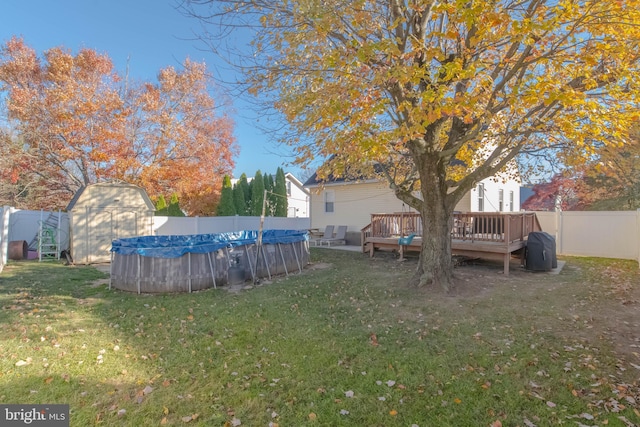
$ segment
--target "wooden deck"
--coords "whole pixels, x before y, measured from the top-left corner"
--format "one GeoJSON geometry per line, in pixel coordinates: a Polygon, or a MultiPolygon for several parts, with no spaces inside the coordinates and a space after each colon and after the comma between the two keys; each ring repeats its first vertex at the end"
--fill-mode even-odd
{"type": "MultiPolygon", "coordinates": [[[[505,275],[509,275],[509,263],[513,253],[523,248],[526,244],[526,239],[529,233],[535,231],[542,231],[535,213],[479,213],[454,213],[453,227],[451,232],[452,244],[452,254],[503,261],[505,275]]],[[[396,214],[371,214],[371,224],[361,230],[363,252],[368,252],[372,258],[377,249],[397,250],[402,258],[406,251],[421,251],[421,243],[422,228],[419,213],[398,213],[396,214]],[[417,234],[410,245],[398,245],[398,239],[413,233],[417,234]]]]}

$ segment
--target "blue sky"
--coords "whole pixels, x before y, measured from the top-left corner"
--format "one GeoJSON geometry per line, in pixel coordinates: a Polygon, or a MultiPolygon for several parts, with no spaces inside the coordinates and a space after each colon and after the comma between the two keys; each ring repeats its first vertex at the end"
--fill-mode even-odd
{"type": "MultiPolygon", "coordinates": [[[[205,62],[213,75],[229,78],[228,70],[219,59],[205,50],[202,43],[194,39],[194,33],[200,32],[200,24],[197,20],[185,17],[174,8],[176,0],[3,0],[0,4],[0,43],[4,43],[14,35],[23,37],[26,43],[40,54],[51,47],[62,46],[75,53],[82,48],[90,48],[109,55],[121,76],[125,74],[128,60],[129,75],[132,79],[156,82],[157,71],[168,66],[179,67],[186,57],[196,61],[205,62]]],[[[257,122],[247,103],[236,99],[230,114],[235,121],[236,137],[240,149],[233,175],[239,176],[243,172],[252,177],[258,168],[264,173],[275,173],[278,165],[298,176],[301,171],[285,165],[290,159],[287,150],[272,143],[269,136],[256,128],[257,122]]]]}

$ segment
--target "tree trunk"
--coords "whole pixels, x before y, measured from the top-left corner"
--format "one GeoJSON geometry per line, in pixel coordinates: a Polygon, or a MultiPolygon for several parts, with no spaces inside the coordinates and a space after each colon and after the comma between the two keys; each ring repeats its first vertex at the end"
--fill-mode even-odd
{"type": "Polygon", "coordinates": [[[456,201],[453,195],[448,193],[448,188],[445,181],[446,177],[446,167],[442,160],[435,156],[424,155],[417,157],[421,183],[422,202],[419,207],[423,229],[422,236],[422,246],[418,265],[414,279],[414,283],[420,286],[431,284],[441,287],[448,292],[453,276],[453,266],[451,250],[451,242],[452,216],[456,201]]]}
{"type": "Polygon", "coordinates": [[[453,277],[453,266],[451,254],[451,241],[450,232],[452,225],[452,213],[442,205],[436,206],[425,203],[421,210],[422,224],[423,228],[422,239],[422,246],[414,282],[419,286],[430,284],[441,286],[443,290],[448,291],[453,277]]]}

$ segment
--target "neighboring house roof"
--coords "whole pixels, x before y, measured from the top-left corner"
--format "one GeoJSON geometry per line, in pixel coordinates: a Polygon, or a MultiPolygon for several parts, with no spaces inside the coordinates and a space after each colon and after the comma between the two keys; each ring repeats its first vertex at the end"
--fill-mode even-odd
{"type": "Polygon", "coordinates": [[[304,189],[304,184],[300,181],[292,174],[288,172],[285,175],[285,179],[290,181],[291,182],[302,191],[307,194],[310,194],[309,190],[305,188],[304,189]]]}
{"type": "MultiPolygon", "coordinates": [[[[369,177],[359,176],[360,177],[348,176],[336,177],[331,174],[324,180],[319,178],[316,171],[304,184],[305,187],[315,187],[323,185],[338,184],[348,183],[377,182],[381,181],[383,178],[372,177],[374,178],[369,177]]],[[[373,170],[377,173],[381,173],[382,169],[379,165],[375,165],[373,170]]]]}
{"type": "MultiPolygon", "coordinates": [[[[305,187],[316,187],[322,185],[326,185],[348,183],[352,183],[375,182],[384,181],[383,177],[348,176],[336,177],[331,174],[324,180],[319,179],[316,171],[304,184],[305,187]]],[[[373,168],[375,175],[381,175],[383,172],[383,167],[379,164],[374,164],[373,168]]],[[[466,165],[465,162],[454,158],[450,163],[452,165],[466,165]]]]}

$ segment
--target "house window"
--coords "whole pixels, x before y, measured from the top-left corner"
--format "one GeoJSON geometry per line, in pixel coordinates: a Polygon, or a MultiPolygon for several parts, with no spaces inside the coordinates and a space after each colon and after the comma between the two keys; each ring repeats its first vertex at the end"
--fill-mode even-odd
{"type": "Polygon", "coordinates": [[[333,191],[325,191],[324,194],[324,212],[327,213],[333,213],[334,209],[335,195],[333,191]]]}
{"type": "Polygon", "coordinates": [[[514,212],[514,192],[512,191],[510,191],[509,195],[510,211],[514,212]]]}
{"type": "Polygon", "coordinates": [[[499,189],[499,212],[503,212],[504,210],[504,191],[503,189],[499,189]]]}
{"type": "Polygon", "coordinates": [[[478,196],[478,211],[483,213],[484,209],[484,196],[485,198],[484,191],[484,184],[480,183],[477,188],[478,196]]]}
{"type": "Polygon", "coordinates": [[[286,191],[288,196],[291,196],[292,186],[291,182],[289,181],[287,181],[286,184],[286,191]]]}

